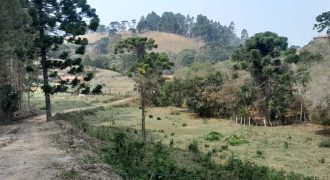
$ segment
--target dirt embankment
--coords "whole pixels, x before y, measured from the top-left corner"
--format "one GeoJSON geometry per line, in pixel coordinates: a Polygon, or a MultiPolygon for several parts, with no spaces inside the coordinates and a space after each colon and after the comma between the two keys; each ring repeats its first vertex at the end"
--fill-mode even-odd
{"type": "MultiPolygon", "coordinates": [[[[93,143],[101,143],[96,140],[86,136],[74,128],[64,121],[46,122],[45,114],[34,118],[25,119],[13,125],[0,126],[0,179],[2,180],[49,179],[106,179],[122,179],[112,171],[111,167],[104,164],[100,161],[94,158],[94,154],[91,147],[93,143]]],[[[115,105],[132,100],[128,97],[127,99],[116,101],[111,104],[115,105]]],[[[82,109],[74,109],[66,111],[76,111],[82,109]]]]}

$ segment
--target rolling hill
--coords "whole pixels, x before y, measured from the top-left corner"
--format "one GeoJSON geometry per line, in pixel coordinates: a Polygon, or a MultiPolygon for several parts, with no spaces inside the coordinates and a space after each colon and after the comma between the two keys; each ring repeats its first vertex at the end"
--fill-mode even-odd
{"type": "MultiPolygon", "coordinates": [[[[146,33],[137,34],[137,36],[144,37],[153,38],[156,42],[157,45],[158,43],[158,49],[154,51],[161,52],[172,53],[176,54],[180,53],[183,49],[198,49],[204,45],[204,44],[201,40],[197,39],[188,38],[178,35],[169,33],[159,32],[144,32],[146,33]]],[[[83,36],[81,36],[86,38],[90,41],[89,42],[93,43],[99,40],[104,37],[108,37],[107,33],[94,33],[92,34],[88,34],[83,36]]],[[[131,33],[120,33],[122,39],[130,37],[132,37],[131,33]]]]}

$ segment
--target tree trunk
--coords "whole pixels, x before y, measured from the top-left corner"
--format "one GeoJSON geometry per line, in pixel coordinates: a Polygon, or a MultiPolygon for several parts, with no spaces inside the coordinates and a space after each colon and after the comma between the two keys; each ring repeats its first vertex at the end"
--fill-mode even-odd
{"type": "Polygon", "coordinates": [[[300,121],[302,124],[303,118],[303,98],[301,94],[301,98],[300,101],[301,99],[300,106],[300,121]]]}
{"type": "Polygon", "coordinates": [[[46,91],[44,88],[45,99],[46,111],[47,121],[51,121],[52,117],[51,102],[50,97],[50,93],[48,91],[49,82],[48,77],[48,72],[46,58],[46,51],[43,47],[41,50],[42,68],[44,84],[44,87],[46,87],[46,91]]]}
{"type": "Polygon", "coordinates": [[[141,95],[140,99],[141,97],[141,108],[142,114],[141,112],[142,116],[142,136],[144,141],[146,141],[146,136],[145,121],[145,97],[143,88],[145,87],[142,87],[141,95]]]}

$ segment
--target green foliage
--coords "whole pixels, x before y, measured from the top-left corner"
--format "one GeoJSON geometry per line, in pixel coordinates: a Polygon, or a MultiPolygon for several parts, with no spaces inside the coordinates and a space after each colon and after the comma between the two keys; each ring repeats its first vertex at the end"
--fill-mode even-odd
{"type": "Polygon", "coordinates": [[[259,150],[257,150],[256,153],[257,157],[265,158],[264,157],[263,152],[259,150]]]}
{"type": "Polygon", "coordinates": [[[316,18],[317,24],[314,25],[314,29],[317,29],[318,32],[322,32],[322,31],[326,30],[327,34],[330,34],[330,11],[326,12],[325,12],[320,15],[319,14],[316,18]]]}
{"type": "Polygon", "coordinates": [[[319,143],[319,147],[330,148],[330,138],[326,138],[328,139],[324,139],[319,143]]]}
{"type": "Polygon", "coordinates": [[[217,71],[219,72],[213,72],[209,73],[206,77],[199,77],[187,79],[184,84],[185,84],[186,103],[189,108],[194,111],[198,113],[203,117],[210,117],[214,116],[227,117],[231,115],[234,107],[234,103],[235,99],[234,97],[230,95],[233,91],[232,87],[227,83],[225,87],[226,79],[224,73],[217,71]]]}
{"type": "Polygon", "coordinates": [[[242,136],[232,135],[231,135],[225,139],[228,144],[235,146],[235,145],[239,145],[244,144],[249,142],[242,136]]]}
{"type": "Polygon", "coordinates": [[[267,32],[263,33],[258,33],[246,41],[244,45],[232,55],[232,59],[237,62],[244,63],[245,69],[251,73],[253,80],[253,85],[258,88],[257,92],[258,111],[270,120],[285,120],[285,114],[288,110],[292,97],[292,88],[294,80],[293,78],[293,74],[290,70],[287,62],[295,62],[300,60],[296,58],[295,49],[290,49],[287,51],[288,42],[286,37],[282,37],[272,32],[267,32]],[[286,56],[286,61],[284,60],[286,56]]]}
{"type": "Polygon", "coordinates": [[[220,133],[213,131],[214,132],[210,132],[209,135],[208,133],[205,139],[209,141],[219,141],[221,139],[222,135],[220,133]]]}
{"type": "Polygon", "coordinates": [[[195,62],[195,54],[198,53],[194,50],[185,49],[187,50],[183,50],[178,56],[178,60],[183,67],[190,66],[195,62]]]}
{"type": "Polygon", "coordinates": [[[8,117],[11,117],[13,113],[19,110],[19,96],[15,89],[10,85],[8,84],[0,87],[0,105],[1,103],[0,110],[0,115],[4,115],[8,117]]]}
{"type": "Polygon", "coordinates": [[[154,12],[150,12],[146,17],[142,16],[137,26],[137,30],[140,32],[151,31],[156,31],[172,33],[188,37],[200,37],[206,42],[220,42],[223,44],[230,44],[235,41],[238,42],[239,40],[235,33],[235,26],[233,22],[228,26],[223,26],[218,22],[210,20],[205,16],[201,15],[197,15],[196,22],[194,22],[195,17],[185,16],[179,13],[174,14],[173,12],[164,12],[161,17],[154,12]]]}
{"type": "Polygon", "coordinates": [[[182,88],[184,87],[184,82],[175,78],[174,81],[166,81],[161,85],[157,99],[156,104],[160,106],[167,106],[172,105],[177,107],[181,107],[184,101],[184,96],[185,98],[184,92],[182,88]]]}
{"type": "Polygon", "coordinates": [[[196,144],[193,145],[194,152],[188,152],[167,147],[160,142],[150,143],[140,141],[134,134],[124,133],[124,130],[100,126],[94,126],[86,122],[87,119],[95,119],[95,113],[105,110],[99,109],[95,109],[78,112],[74,112],[62,114],[57,114],[57,119],[66,120],[72,122],[77,128],[85,130],[90,135],[96,137],[104,142],[98,148],[101,159],[112,166],[117,174],[121,175],[125,179],[184,179],[182,180],[199,179],[203,180],[212,179],[261,179],[265,180],[284,179],[290,180],[303,179],[314,179],[314,177],[305,177],[301,175],[292,173],[288,173],[282,170],[275,170],[265,166],[259,166],[253,163],[240,160],[232,157],[227,161],[222,164],[217,164],[212,161],[212,153],[201,153],[197,151],[196,144]],[[179,156],[184,156],[184,160],[176,157],[179,156]]]}
{"type": "Polygon", "coordinates": [[[192,152],[197,153],[199,152],[199,146],[197,141],[196,140],[192,140],[194,141],[188,145],[188,150],[192,152]]]}
{"type": "Polygon", "coordinates": [[[101,94],[102,92],[103,86],[99,84],[98,85],[97,84],[91,92],[93,94],[101,94]]]}

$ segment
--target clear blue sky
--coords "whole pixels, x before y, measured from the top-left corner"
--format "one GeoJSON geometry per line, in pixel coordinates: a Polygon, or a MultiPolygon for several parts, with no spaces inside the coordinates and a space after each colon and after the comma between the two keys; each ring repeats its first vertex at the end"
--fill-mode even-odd
{"type": "Polygon", "coordinates": [[[161,0],[88,0],[89,4],[96,9],[102,24],[108,25],[110,21],[132,20],[133,19],[139,20],[141,16],[153,11],[160,15],[165,11],[171,11],[175,13],[180,13],[184,15],[188,14],[196,17],[199,13],[207,16],[211,19],[218,21],[224,25],[229,25],[230,21],[235,21],[238,36],[243,28],[248,30],[250,36],[259,32],[272,31],[289,38],[289,44],[303,46],[307,44],[313,37],[320,34],[313,30],[313,26],[315,22],[315,17],[323,12],[330,11],[330,0],[161,0]]]}

